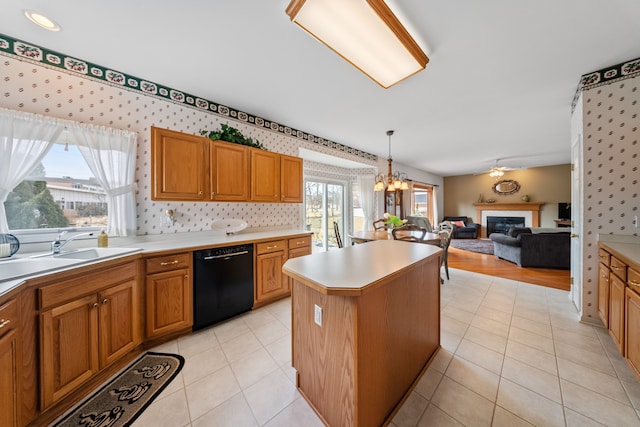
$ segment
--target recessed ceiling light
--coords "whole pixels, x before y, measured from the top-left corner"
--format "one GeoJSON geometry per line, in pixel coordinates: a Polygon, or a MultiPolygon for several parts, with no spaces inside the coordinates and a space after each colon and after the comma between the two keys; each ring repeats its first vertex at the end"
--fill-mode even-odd
{"type": "Polygon", "coordinates": [[[39,26],[47,30],[56,32],[61,30],[61,28],[56,22],[49,18],[41,14],[34,11],[28,10],[24,10],[24,14],[30,21],[39,26]]]}

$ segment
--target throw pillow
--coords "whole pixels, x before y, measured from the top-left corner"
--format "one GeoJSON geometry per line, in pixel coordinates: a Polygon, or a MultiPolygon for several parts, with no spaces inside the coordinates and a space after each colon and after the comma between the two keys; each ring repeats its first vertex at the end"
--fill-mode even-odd
{"type": "Polygon", "coordinates": [[[527,227],[511,227],[508,231],[508,236],[514,237],[518,237],[520,234],[527,233],[531,233],[531,229],[527,227]]]}
{"type": "Polygon", "coordinates": [[[466,227],[465,223],[462,221],[453,221],[453,224],[456,226],[461,228],[466,227]]]}

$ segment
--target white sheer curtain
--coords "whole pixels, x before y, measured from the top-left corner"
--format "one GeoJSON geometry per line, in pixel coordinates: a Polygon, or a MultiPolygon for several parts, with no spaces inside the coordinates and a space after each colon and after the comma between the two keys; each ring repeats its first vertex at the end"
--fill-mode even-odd
{"type": "Polygon", "coordinates": [[[375,212],[374,200],[375,194],[373,189],[375,184],[375,175],[358,175],[358,179],[360,198],[360,203],[363,211],[364,219],[364,231],[370,231],[374,229],[372,223],[374,218],[375,212]]]}
{"type": "Polygon", "coordinates": [[[136,215],[135,208],[135,164],[137,144],[137,134],[133,132],[104,127],[82,124],[77,124],[69,127],[70,136],[77,145],[87,164],[99,183],[104,188],[108,198],[108,224],[106,232],[110,235],[123,236],[135,234],[136,215]]]}
{"type": "Polygon", "coordinates": [[[433,225],[436,226],[439,224],[438,208],[437,195],[438,187],[433,186],[432,196],[433,216],[433,225]]]}
{"type": "Polygon", "coordinates": [[[8,226],[4,204],[12,190],[26,178],[29,174],[40,162],[47,153],[64,128],[64,124],[57,119],[29,113],[0,108],[0,233],[8,233],[8,226]]]}

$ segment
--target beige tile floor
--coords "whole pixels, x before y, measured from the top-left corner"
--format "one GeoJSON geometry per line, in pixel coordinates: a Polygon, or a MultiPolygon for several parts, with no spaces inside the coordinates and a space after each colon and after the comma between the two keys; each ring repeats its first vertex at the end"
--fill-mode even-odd
{"type": "MultiPolygon", "coordinates": [[[[616,349],[606,330],[580,323],[567,292],[459,270],[451,270],[451,279],[442,286],[442,349],[392,422],[392,426],[599,426],[639,426],[640,385],[616,349]]],[[[153,349],[182,354],[186,361],[184,369],[135,423],[135,427],[148,426],[322,426],[321,422],[294,387],[294,371],[291,366],[290,303],[287,299],[153,349]]]]}

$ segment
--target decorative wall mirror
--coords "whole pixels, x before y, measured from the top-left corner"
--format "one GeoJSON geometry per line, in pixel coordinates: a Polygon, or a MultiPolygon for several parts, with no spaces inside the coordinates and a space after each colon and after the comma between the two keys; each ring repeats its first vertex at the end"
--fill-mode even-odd
{"type": "Polygon", "coordinates": [[[496,194],[503,195],[508,195],[513,194],[519,191],[520,187],[519,183],[514,180],[500,180],[493,185],[492,189],[496,194]]]}

